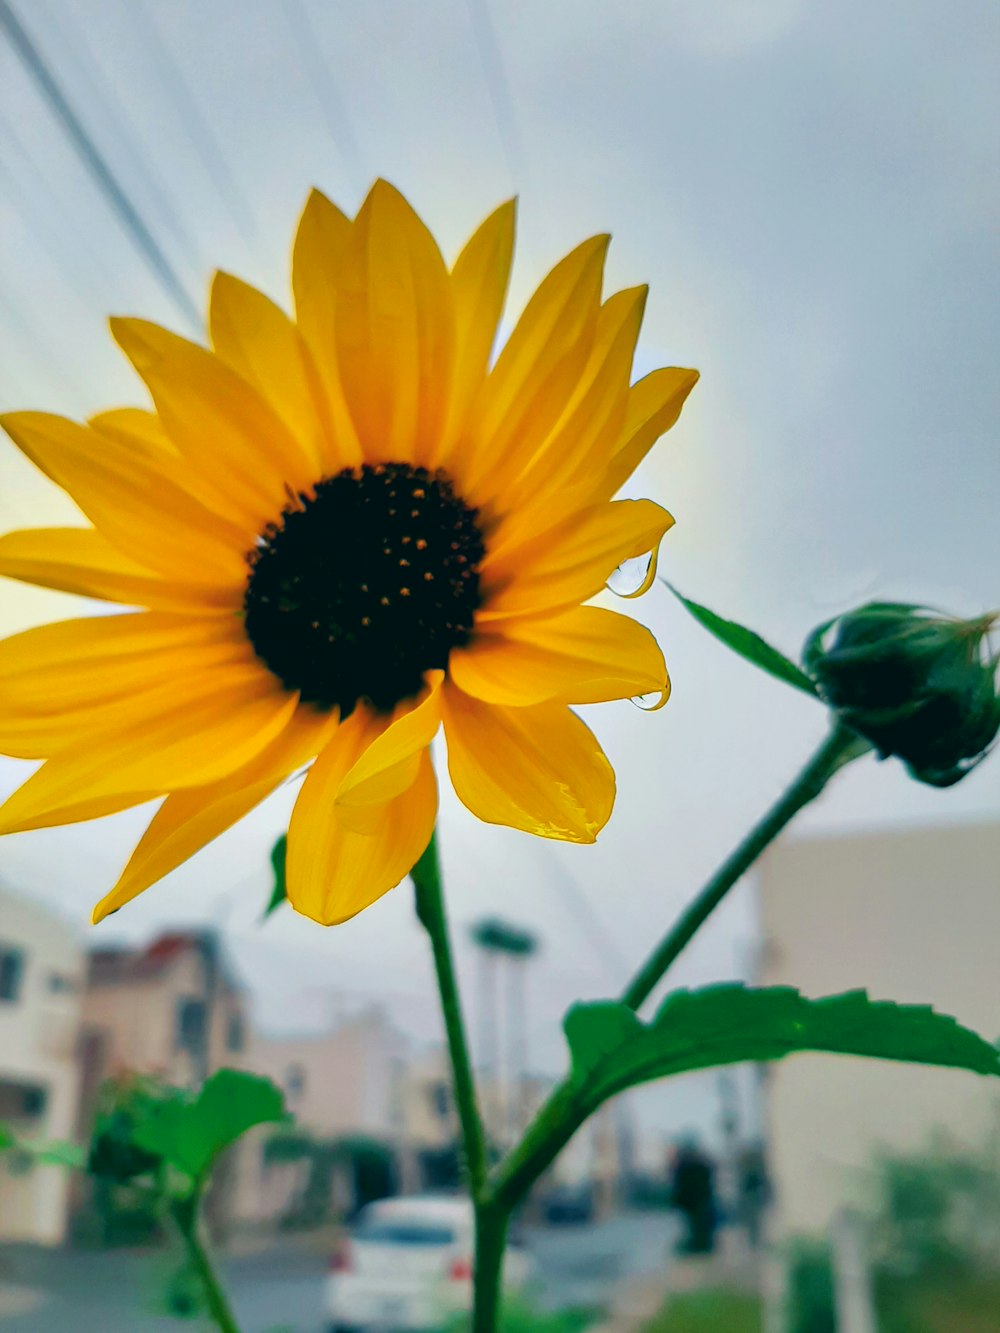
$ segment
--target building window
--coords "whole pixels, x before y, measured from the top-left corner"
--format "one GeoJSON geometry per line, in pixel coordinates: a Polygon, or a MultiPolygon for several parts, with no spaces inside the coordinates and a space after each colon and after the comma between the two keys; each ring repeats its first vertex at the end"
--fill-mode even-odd
{"type": "Polygon", "coordinates": [[[185,998],[177,1001],[176,1018],[175,1049],[185,1051],[193,1055],[199,1055],[205,1048],[207,1011],[205,1002],[199,999],[185,998]]]}
{"type": "Polygon", "coordinates": [[[74,977],[58,972],[51,972],[48,977],[47,985],[50,993],[55,994],[74,994],[77,989],[77,983],[74,977]]]}
{"type": "Polygon", "coordinates": [[[16,946],[0,944],[0,1002],[17,1003],[20,998],[24,971],[24,951],[16,946]]]}
{"type": "Polygon", "coordinates": [[[23,1113],[26,1117],[33,1118],[41,1117],[45,1113],[47,1102],[46,1090],[41,1087],[29,1087],[24,1089],[23,1098],[23,1113]]]}
{"type": "Polygon", "coordinates": [[[232,1012],[228,1015],[226,1034],[226,1045],[228,1050],[234,1052],[240,1052],[244,1050],[246,1037],[243,1016],[238,1012],[232,1012]]]}
{"type": "Polygon", "coordinates": [[[446,1083],[440,1082],[435,1082],[428,1087],[428,1092],[433,1112],[438,1119],[447,1120],[450,1114],[450,1102],[449,1089],[446,1083]]]}
{"type": "Polygon", "coordinates": [[[286,1091],[290,1097],[301,1097],[306,1087],[306,1069],[300,1064],[293,1064],[286,1070],[285,1085],[286,1091]]]}

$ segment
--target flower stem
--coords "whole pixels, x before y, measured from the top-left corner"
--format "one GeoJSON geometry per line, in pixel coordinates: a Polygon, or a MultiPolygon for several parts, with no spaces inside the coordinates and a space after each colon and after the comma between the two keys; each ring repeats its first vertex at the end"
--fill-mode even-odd
{"type": "Polygon", "coordinates": [[[674,961],[751,865],[803,807],[819,796],[829,779],[842,766],[872,748],[849,728],[837,723],[804,767],[778,800],[733,851],[686,909],[628,984],[621,997],[623,1003],[637,1010],[674,961]]]}
{"type": "Polygon", "coordinates": [[[171,1201],[170,1212],[182,1236],[188,1256],[203,1288],[208,1311],[221,1333],[240,1333],[234,1314],[200,1234],[200,1215],[201,1187],[196,1187],[191,1194],[171,1201]]]}
{"type": "MultiPolygon", "coordinates": [[[[673,962],[754,861],[804,806],[817,797],[838,768],[867,752],[872,747],[849,728],[837,723],[789,787],[718,869],[645,962],[623,992],[622,1002],[635,1010],[642,1004],[673,962]]],[[[535,1116],[521,1141],[491,1173],[488,1198],[509,1209],[515,1206],[587,1117],[587,1108],[580,1105],[569,1080],[557,1086],[535,1116]]]]}
{"type": "Polygon", "coordinates": [[[503,1263],[509,1210],[501,1206],[480,1203],[475,1208],[475,1252],[472,1333],[493,1333],[497,1327],[501,1304],[503,1263]]]}
{"type": "Polygon", "coordinates": [[[440,863],[435,832],[411,874],[415,888],[417,916],[430,937],[453,1075],[454,1092],[462,1135],[467,1170],[473,1202],[477,1202],[486,1176],[487,1158],[485,1137],[478,1109],[475,1087],[465,1034],[458,989],[450,948],[444,902],[440,863]]]}

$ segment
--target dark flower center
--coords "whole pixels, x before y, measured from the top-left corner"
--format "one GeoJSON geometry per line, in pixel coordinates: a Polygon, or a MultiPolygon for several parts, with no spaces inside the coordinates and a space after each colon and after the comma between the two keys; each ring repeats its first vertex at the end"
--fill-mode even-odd
{"type": "Polygon", "coordinates": [[[244,600],[246,631],[257,655],[288,689],[300,691],[301,701],[348,715],[361,698],[383,713],[420,691],[426,670],[446,667],[450,651],[469,641],[479,600],[479,565],[485,553],[476,513],[456,495],[447,474],[398,462],[347,469],[318,483],[312,495],[301,494],[264,533],[247,557],[250,570],[244,600]]]}

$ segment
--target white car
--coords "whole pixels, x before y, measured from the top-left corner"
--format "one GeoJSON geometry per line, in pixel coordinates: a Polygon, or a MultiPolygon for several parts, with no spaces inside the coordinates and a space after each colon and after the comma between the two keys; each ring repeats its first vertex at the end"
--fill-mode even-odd
{"type": "MultiPolygon", "coordinates": [[[[325,1312],[331,1333],[358,1333],[362,1330],[437,1330],[454,1316],[472,1309],[473,1212],[470,1202],[452,1197],[414,1196],[379,1201],[366,1206],[358,1216],[357,1224],[332,1257],[325,1297],[325,1312]]],[[[507,1248],[503,1285],[510,1290],[524,1285],[531,1273],[531,1258],[516,1247],[507,1248]]]]}

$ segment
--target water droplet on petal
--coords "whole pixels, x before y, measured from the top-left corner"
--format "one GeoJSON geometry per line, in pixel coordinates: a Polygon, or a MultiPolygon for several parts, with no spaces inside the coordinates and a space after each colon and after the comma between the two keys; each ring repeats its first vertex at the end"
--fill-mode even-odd
{"type": "Polygon", "coordinates": [[[658,546],[652,552],[626,560],[614,571],[607,581],[606,587],[618,596],[628,599],[640,596],[649,590],[656,576],[658,553],[658,546]]]}
{"type": "Polygon", "coordinates": [[[662,689],[645,694],[631,697],[631,701],[640,711],[651,712],[659,711],[667,702],[670,696],[669,681],[662,689]]]}

